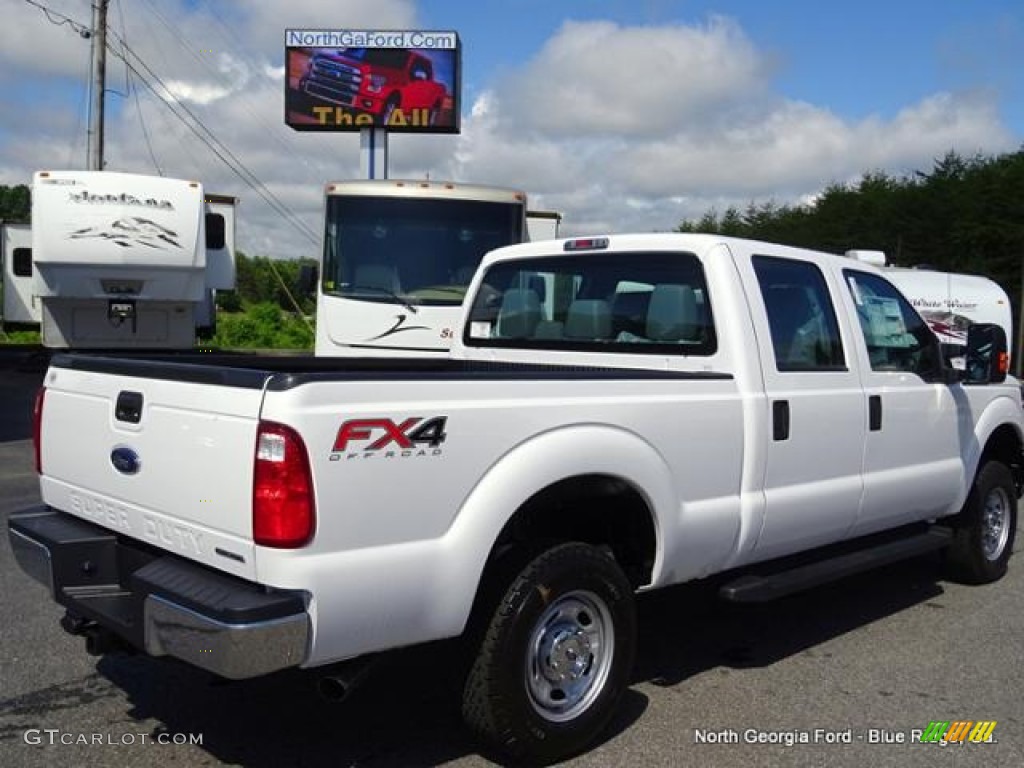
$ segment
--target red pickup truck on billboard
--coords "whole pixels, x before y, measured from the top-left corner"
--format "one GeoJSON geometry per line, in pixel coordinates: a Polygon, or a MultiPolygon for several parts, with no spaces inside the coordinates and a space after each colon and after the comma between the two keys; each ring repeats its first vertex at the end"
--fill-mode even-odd
{"type": "MultiPolygon", "coordinates": [[[[457,131],[452,93],[454,82],[454,57],[450,51],[431,51],[427,54],[414,49],[384,48],[318,48],[311,51],[294,87],[289,89],[287,110],[290,124],[297,128],[342,130],[372,125],[398,130],[457,131]]],[[[299,68],[289,61],[290,74],[299,68]]],[[[299,53],[292,48],[288,55],[299,53]]]]}

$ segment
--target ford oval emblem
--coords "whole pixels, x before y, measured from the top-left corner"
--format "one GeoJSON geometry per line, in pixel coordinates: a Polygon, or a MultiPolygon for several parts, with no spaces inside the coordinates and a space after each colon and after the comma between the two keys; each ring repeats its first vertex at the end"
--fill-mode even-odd
{"type": "Polygon", "coordinates": [[[137,453],[131,448],[124,446],[120,446],[113,449],[110,455],[110,459],[112,464],[117,471],[126,475],[133,475],[137,473],[141,466],[141,461],[137,453]]]}

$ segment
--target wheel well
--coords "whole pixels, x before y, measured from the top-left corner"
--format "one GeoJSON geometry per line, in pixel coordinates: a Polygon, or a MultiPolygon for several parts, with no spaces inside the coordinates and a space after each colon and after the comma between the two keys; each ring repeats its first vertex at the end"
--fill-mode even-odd
{"type": "Polygon", "coordinates": [[[1022,457],[1022,439],[1011,425],[1002,425],[993,432],[984,448],[979,465],[979,470],[988,460],[996,460],[1006,465],[1012,473],[1019,498],[1024,488],[1024,457],[1022,457]]]}
{"type": "Polygon", "coordinates": [[[656,551],[656,535],[653,516],[646,500],[636,488],[620,478],[596,474],[571,477],[558,482],[538,492],[521,506],[503,528],[491,552],[489,565],[512,551],[535,553],[538,546],[567,541],[580,541],[608,549],[634,587],[648,583],[651,578],[656,551]]]}

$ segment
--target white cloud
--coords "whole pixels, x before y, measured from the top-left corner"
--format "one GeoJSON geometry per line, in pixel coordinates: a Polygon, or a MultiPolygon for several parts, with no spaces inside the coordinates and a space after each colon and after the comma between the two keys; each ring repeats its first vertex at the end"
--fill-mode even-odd
{"type": "Polygon", "coordinates": [[[225,87],[203,83],[191,83],[175,80],[171,80],[166,83],[169,92],[177,101],[187,101],[202,105],[208,105],[229,95],[231,91],[225,87]]]}
{"type": "Polygon", "coordinates": [[[761,90],[771,67],[767,57],[757,51],[734,21],[715,16],[704,26],[623,27],[609,22],[566,22],[533,59],[504,84],[501,107],[512,128],[531,128],[547,134],[577,137],[606,134],[643,137],[660,135],[688,123],[720,122],[722,110],[744,101],[748,95],[761,90]]]}
{"type": "Polygon", "coordinates": [[[4,8],[3,22],[0,26],[0,81],[17,78],[19,71],[26,70],[38,75],[80,78],[87,75],[90,56],[90,41],[80,36],[74,29],[91,26],[91,0],[65,0],[60,5],[58,13],[50,15],[50,22],[40,9],[24,2],[7,2],[4,8]],[[74,26],[64,21],[62,17],[72,19],[74,26]]]}
{"type": "Polygon", "coordinates": [[[1001,122],[995,91],[939,93],[909,104],[890,120],[876,115],[856,121],[841,118],[826,107],[787,99],[772,89],[772,60],[754,47],[734,22],[716,17],[705,25],[625,28],[605,22],[567,22],[533,59],[495,84],[475,101],[456,155],[459,175],[509,181],[530,191],[544,206],[564,210],[566,232],[671,229],[684,218],[696,218],[711,208],[744,207],[752,201],[798,202],[809,199],[830,183],[857,179],[864,171],[882,169],[895,173],[930,168],[932,159],[954,149],[968,154],[1012,150],[1013,138],[1001,122]]]}

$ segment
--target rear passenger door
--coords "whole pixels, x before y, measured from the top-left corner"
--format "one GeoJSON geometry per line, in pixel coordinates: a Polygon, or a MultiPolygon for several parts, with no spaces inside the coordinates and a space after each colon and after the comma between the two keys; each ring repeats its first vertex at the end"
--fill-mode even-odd
{"type": "Polygon", "coordinates": [[[864,534],[892,526],[947,514],[965,482],[960,435],[972,436],[971,419],[961,387],[946,385],[940,345],[936,337],[902,294],[882,276],[849,268],[843,271],[848,301],[853,304],[864,343],[858,345],[864,385],[869,405],[869,426],[864,455],[864,501],[853,533],[864,534]]]}
{"type": "Polygon", "coordinates": [[[753,254],[750,261],[760,291],[761,305],[751,296],[752,308],[764,311],[757,327],[769,329],[770,337],[759,344],[768,411],[769,429],[764,482],[765,504],[764,523],[755,548],[758,559],[774,557],[836,541],[846,536],[856,518],[861,501],[863,444],[866,434],[866,403],[859,376],[849,364],[849,340],[853,332],[847,316],[836,311],[833,295],[841,285],[830,286],[829,278],[814,261],[753,254]]]}

